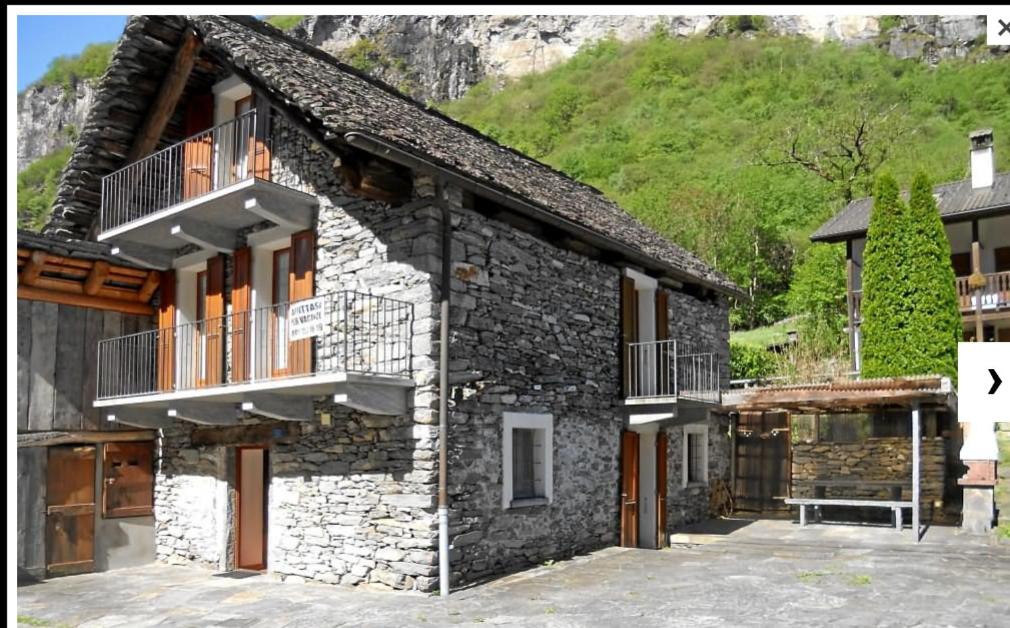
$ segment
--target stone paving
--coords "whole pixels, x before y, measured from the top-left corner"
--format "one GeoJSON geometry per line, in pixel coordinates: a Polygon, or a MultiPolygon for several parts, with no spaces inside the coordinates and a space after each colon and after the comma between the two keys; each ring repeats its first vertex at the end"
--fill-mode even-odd
{"type": "Polygon", "coordinates": [[[846,626],[1007,626],[1010,615],[1010,548],[952,534],[916,546],[888,528],[861,529],[848,526],[811,526],[800,531],[793,522],[732,523],[693,531],[683,544],[659,551],[613,548],[527,571],[453,593],[448,600],[416,594],[314,584],[283,583],[266,574],[242,578],[223,577],[198,568],[158,564],[126,570],[61,578],[18,588],[18,619],[35,626],[228,626],[375,626],[488,624],[526,626],[803,626],[828,624],[846,626]],[[859,539],[879,539],[872,547],[859,547],[859,539]]]}

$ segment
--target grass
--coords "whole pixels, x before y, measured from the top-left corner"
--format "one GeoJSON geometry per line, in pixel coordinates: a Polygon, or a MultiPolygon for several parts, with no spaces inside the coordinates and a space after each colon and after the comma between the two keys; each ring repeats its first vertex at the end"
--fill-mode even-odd
{"type": "Polygon", "coordinates": [[[275,27],[283,31],[289,31],[299,24],[305,16],[303,15],[272,15],[267,17],[265,21],[275,27]]]}
{"type": "Polygon", "coordinates": [[[744,331],[736,331],[731,333],[731,341],[760,348],[766,348],[770,346],[785,344],[789,333],[797,331],[797,317],[791,317],[773,324],[744,331]]]}
{"type": "Polygon", "coordinates": [[[17,227],[38,231],[47,222],[56,194],[59,179],[73,151],[73,146],[66,146],[41,157],[27,166],[17,177],[17,227]]]}
{"type": "Polygon", "coordinates": [[[25,615],[17,615],[17,623],[31,626],[35,626],[42,627],[52,625],[49,621],[25,615]]]}
{"type": "Polygon", "coordinates": [[[872,580],[871,576],[863,574],[856,574],[858,575],[853,575],[848,578],[848,582],[853,585],[860,586],[865,586],[871,584],[872,580]]]}
{"type": "Polygon", "coordinates": [[[811,583],[818,582],[823,578],[831,575],[831,572],[821,571],[803,571],[797,574],[797,579],[805,583],[811,583]]]}

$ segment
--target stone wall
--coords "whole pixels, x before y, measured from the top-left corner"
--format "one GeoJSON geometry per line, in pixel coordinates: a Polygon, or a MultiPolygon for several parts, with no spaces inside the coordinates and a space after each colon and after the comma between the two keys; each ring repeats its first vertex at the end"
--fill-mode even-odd
{"type": "Polygon", "coordinates": [[[616,543],[618,531],[618,472],[619,436],[623,420],[618,410],[619,270],[574,253],[460,207],[455,199],[452,295],[450,457],[449,469],[451,562],[454,581],[469,581],[616,543]],[[502,509],[502,439],[504,411],[553,414],[553,501],[549,505],[502,509]]]}
{"type": "MultiPolygon", "coordinates": [[[[853,443],[798,443],[792,445],[792,467],[793,495],[799,497],[813,497],[813,487],[803,482],[816,479],[903,480],[902,499],[911,500],[912,442],[908,437],[876,437],[853,443]]],[[[924,504],[937,504],[943,501],[945,471],[944,438],[924,438],[921,442],[921,497],[924,504]]],[[[847,497],[869,499],[886,499],[890,496],[887,488],[830,487],[826,491],[826,497],[847,497]]]]}
{"type": "Polygon", "coordinates": [[[667,509],[666,532],[671,533],[683,526],[702,521],[710,517],[710,498],[714,486],[719,482],[729,483],[730,477],[732,449],[729,434],[730,421],[728,415],[712,413],[706,421],[708,428],[708,482],[704,485],[698,484],[683,486],[685,467],[683,447],[684,427],[680,425],[664,428],[668,439],[667,464],[667,509]]]}

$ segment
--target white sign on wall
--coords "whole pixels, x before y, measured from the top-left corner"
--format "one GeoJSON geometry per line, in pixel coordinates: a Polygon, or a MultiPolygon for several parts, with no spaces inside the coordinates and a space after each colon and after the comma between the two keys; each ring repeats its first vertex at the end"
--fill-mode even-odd
{"type": "Polygon", "coordinates": [[[288,315],[288,336],[291,341],[314,337],[324,333],[326,324],[326,300],[323,296],[294,302],[290,305],[288,315]]]}

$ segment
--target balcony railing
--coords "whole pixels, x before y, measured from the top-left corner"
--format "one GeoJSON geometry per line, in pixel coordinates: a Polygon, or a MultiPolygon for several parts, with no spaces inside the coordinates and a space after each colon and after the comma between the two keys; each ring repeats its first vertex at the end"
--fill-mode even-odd
{"type": "Polygon", "coordinates": [[[215,127],[187,138],[103,177],[100,225],[102,233],[189,200],[194,199],[250,178],[270,179],[272,153],[269,136],[258,127],[256,110],[252,110],[215,127]]]}
{"type": "MultiPolygon", "coordinates": [[[[986,281],[985,285],[981,290],[981,310],[1001,309],[1010,307],[1010,271],[1003,272],[989,273],[984,275],[986,281]]],[[[969,284],[969,277],[957,277],[956,284],[960,307],[963,312],[970,312],[976,310],[976,294],[969,284]]]]}
{"type": "MultiPolygon", "coordinates": [[[[982,310],[987,311],[1005,309],[1010,309],[1010,271],[990,273],[984,275],[986,282],[981,291],[980,298],[982,310]]],[[[976,304],[976,294],[969,284],[969,277],[956,277],[955,284],[960,308],[963,314],[969,314],[975,310],[976,304]]],[[[854,317],[857,322],[861,321],[862,291],[852,291],[849,296],[852,300],[854,317]]]]}
{"type": "Polygon", "coordinates": [[[97,399],[101,400],[311,376],[332,373],[359,373],[406,376],[410,374],[412,303],[350,291],[344,291],[291,302],[283,303],[101,341],[98,347],[98,378],[97,399]]]}
{"type": "Polygon", "coordinates": [[[674,397],[698,401],[717,403],[720,399],[719,362],[715,352],[702,351],[676,340],[652,341],[626,344],[626,398],[631,399],[641,399],[653,397],[674,397]]]}

